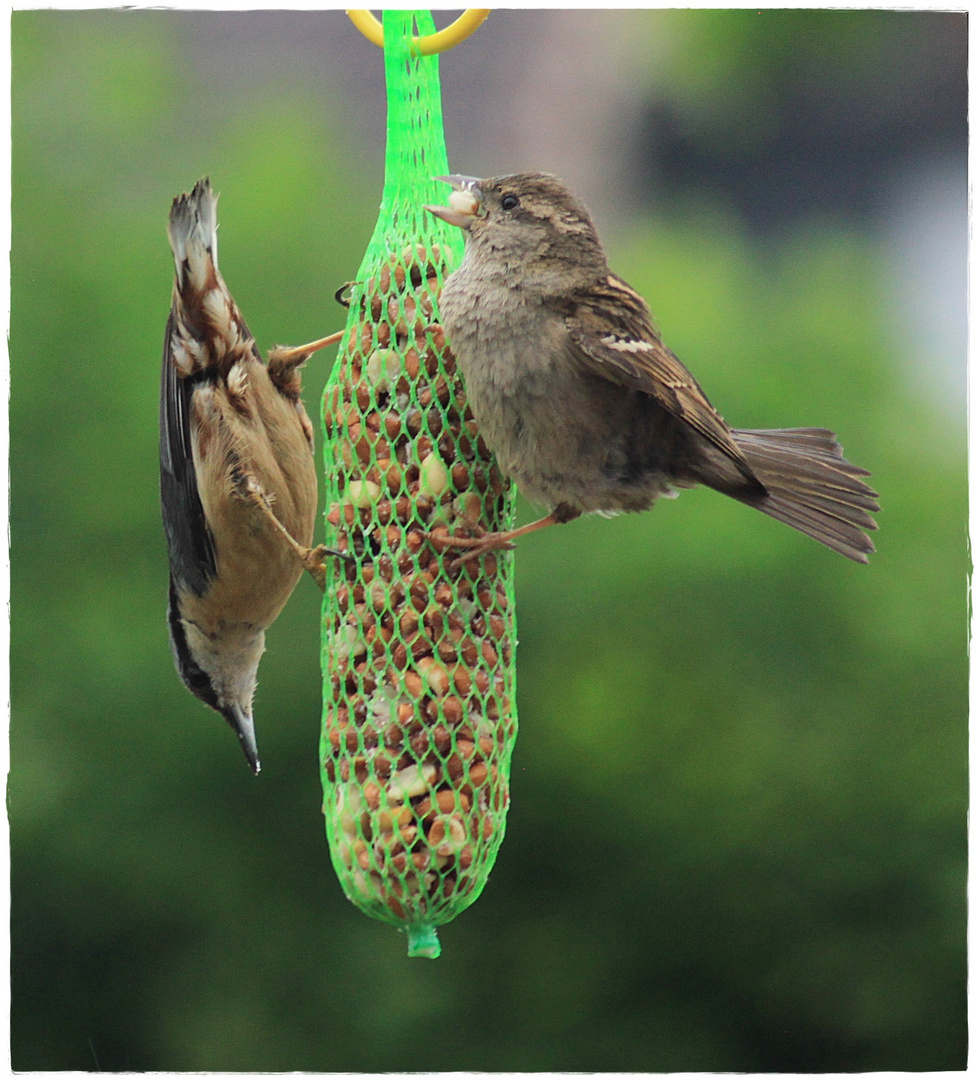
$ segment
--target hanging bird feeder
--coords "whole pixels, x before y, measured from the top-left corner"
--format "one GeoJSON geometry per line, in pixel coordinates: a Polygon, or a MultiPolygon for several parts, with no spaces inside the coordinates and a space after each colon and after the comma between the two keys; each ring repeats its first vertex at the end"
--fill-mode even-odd
{"type": "Polygon", "coordinates": [[[470,12],[439,34],[428,12],[385,11],[382,25],[367,12],[349,12],[357,26],[384,48],[388,101],[385,180],[378,221],[349,296],[349,318],[338,358],[324,393],[326,541],[353,556],[349,561],[331,560],[323,611],[324,705],[321,750],[325,821],[333,864],[346,896],[364,912],[406,931],[409,956],[438,957],[437,927],[453,919],[481,894],[502,839],[509,800],[510,761],[517,730],[512,552],[498,551],[467,559],[430,541],[439,525],[463,537],[506,529],[513,525],[515,494],[479,435],[439,320],[438,297],[442,282],[463,255],[459,233],[424,211],[424,204],[441,201],[445,190],[434,178],[449,172],[442,123],[437,51],[451,46],[482,22],[487,11],[470,12]]]}

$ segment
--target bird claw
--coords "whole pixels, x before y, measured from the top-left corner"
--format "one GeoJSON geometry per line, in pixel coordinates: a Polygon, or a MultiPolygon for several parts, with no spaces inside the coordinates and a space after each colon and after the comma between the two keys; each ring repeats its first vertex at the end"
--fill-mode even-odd
{"type": "Polygon", "coordinates": [[[506,550],[505,551],[515,550],[517,546],[513,541],[500,541],[494,542],[486,543],[462,555],[457,556],[455,562],[459,564],[463,564],[471,560],[476,559],[483,555],[496,551],[506,550]]]}
{"type": "Polygon", "coordinates": [[[333,556],[349,562],[355,561],[352,554],[328,547],[322,544],[307,550],[300,555],[304,568],[308,571],[322,591],[326,592],[326,556],[333,556]]]}
{"type": "Polygon", "coordinates": [[[464,563],[493,551],[502,550],[513,550],[516,546],[509,538],[509,533],[488,533],[478,537],[466,537],[454,536],[442,525],[426,534],[426,537],[438,551],[443,552],[450,548],[471,548],[472,550],[458,556],[455,562],[464,563]]]}

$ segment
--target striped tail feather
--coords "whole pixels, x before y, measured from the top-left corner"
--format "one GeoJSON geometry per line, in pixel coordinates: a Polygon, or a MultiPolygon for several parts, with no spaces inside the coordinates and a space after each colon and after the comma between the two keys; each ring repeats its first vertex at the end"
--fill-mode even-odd
{"type": "Polygon", "coordinates": [[[217,372],[226,380],[236,361],[246,357],[261,362],[252,336],[219,271],[217,259],[217,198],[206,178],[197,182],[192,191],[174,199],[169,216],[168,236],[174,259],[175,275],[168,340],[168,357],[180,379],[205,371],[217,372]]]}
{"type": "Polygon", "coordinates": [[[879,510],[876,492],[860,479],[871,474],[846,460],[834,433],[820,428],[765,430],[733,430],[732,435],[754,473],[767,491],[725,489],[727,494],[795,528],[852,560],[865,563],[875,547],[864,530],[876,530],[877,524],[871,515],[879,510]]]}
{"type": "Polygon", "coordinates": [[[173,200],[168,226],[168,235],[176,266],[178,286],[183,289],[189,285],[201,292],[217,274],[217,198],[212,191],[209,180],[205,178],[197,182],[190,194],[184,194],[173,200]]]}

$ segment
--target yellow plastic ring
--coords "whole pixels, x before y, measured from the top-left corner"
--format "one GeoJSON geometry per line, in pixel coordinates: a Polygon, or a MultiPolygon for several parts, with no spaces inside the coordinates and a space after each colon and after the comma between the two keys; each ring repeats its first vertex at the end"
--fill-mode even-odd
{"type": "MultiPolygon", "coordinates": [[[[458,44],[472,33],[483,23],[491,9],[467,9],[460,17],[443,30],[414,40],[415,47],[421,55],[431,55],[445,51],[458,44]]],[[[382,48],[384,44],[383,24],[368,10],[347,10],[347,14],[353,23],[368,40],[382,48]]]]}

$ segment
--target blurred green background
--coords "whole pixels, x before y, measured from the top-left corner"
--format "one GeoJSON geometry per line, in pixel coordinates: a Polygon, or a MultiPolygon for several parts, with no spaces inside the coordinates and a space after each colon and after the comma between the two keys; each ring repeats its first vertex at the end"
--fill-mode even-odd
{"type": "MultiPolygon", "coordinates": [[[[403,937],[359,914],[342,896],[325,850],[318,771],[318,597],[306,579],[270,634],[255,707],[265,770],[252,778],[227,727],[182,688],[172,666],[165,630],[166,559],[157,503],[157,380],[172,271],[164,230],[170,199],[207,173],[221,193],[221,268],[261,347],[310,340],[342,324],[332,292],[355,273],[380,200],[384,113],[381,57],[339,13],[15,12],[12,20],[11,681],[12,1066],[17,1070],[401,1071],[406,1070],[864,1071],[964,1069],[966,1060],[967,505],[962,353],[943,367],[902,317],[932,303],[923,290],[895,304],[886,235],[867,209],[889,166],[965,150],[953,75],[963,81],[966,22],[927,12],[500,12],[442,62],[450,161],[462,173],[562,167],[546,156],[520,157],[519,132],[540,121],[577,54],[581,84],[617,73],[607,113],[586,101],[548,130],[581,174],[568,177],[595,206],[617,270],[649,298],[667,340],[737,427],[829,425],[882,493],[877,557],[863,568],[710,491],[692,491],[644,516],[580,521],[521,541],[517,564],[520,718],[507,837],[483,897],[442,933],[442,959],[408,961],[403,937]],[[785,202],[776,177],[807,175],[783,140],[793,103],[805,102],[820,196],[785,202]],[[591,164],[586,115],[615,115],[619,150],[591,164]],[[540,78],[540,95],[501,111],[513,65],[540,78]],[[828,115],[865,122],[858,157],[816,121],[828,115]],[[753,188],[719,183],[739,161],[753,188]],[[913,110],[940,90],[932,114],[913,110]]],[[[315,358],[305,372],[306,402],[316,409],[330,359],[315,358]]]]}

